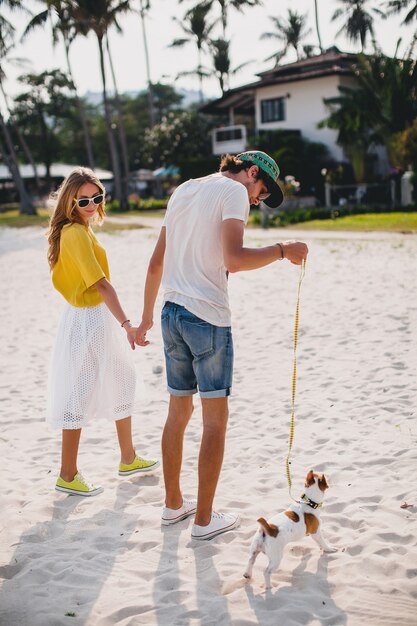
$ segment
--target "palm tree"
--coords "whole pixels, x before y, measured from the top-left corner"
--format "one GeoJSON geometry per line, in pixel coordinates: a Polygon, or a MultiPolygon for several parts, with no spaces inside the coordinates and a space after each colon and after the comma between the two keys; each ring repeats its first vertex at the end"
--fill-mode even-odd
{"type": "MultiPolygon", "coordinates": [[[[28,194],[19,170],[18,161],[15,149],[8,125],[0,112],[0,127],[4,137],[5,145],[0,140],[0,152],[11,173],[20,201],[20,212],[24,214],[36,214],[36,210],[34,207],[28,194]]],[[[12,48],[15,29],[12,25],[4,16],[0,14],[0,58],[2,62],[2,66],[8,51],[12,48]]],[[[11,11],[16,10],[25,11],[21,0],[2,0],[1,4],[5,5],[11,11]]],[[[7,96],[4,87],[3,81],[4,77],[3,70],[1,70],[2,91],[7,105],[7,96]]]]}
{"type": "Polygon", "coordinates": [[[339,130],[339,140],[341,144],[359,146],[363,149],[372,142],[384,145],[390,158],[392,154],[393,142],[395,135],[410,126],[417,117],[417,61],[409,58],[397,59],[378,54],[373,56],[361,56],[355,70],[355,76],[358,82],[357,88],[339,87],[340,95],[325,101],[331,108],[331,115],[320,124],[339,130]]]}
{"type": "Polygon", "coordinates": [[[119,134],[119,138],[122,155],[123,177],[125,192],[128,196],[129,172],[129,164],[126,133],[122,105],[120,98],[118,87],[111,54],[108,33],[106,39],[106,45],[110,68],[114,92],[114,101],[117,113],[117,117],[119,134]]]}
{"type": "Polygon", "coordinates": [[[20,129],[19,125],[15,123],[12,112],[9,98],[4,85],[6,78],[6,74],[4,68],[6,61],[13,62],[9,57],[10,52],[14,46],[14,27],[8,21],[3,18],[2,28],[0,28],[1,39],[0,44],[0,89],[8,116],[8,120],[7,124],[11,128],[19,143],[28,162],[32,167],[34,175],[36,187],[39,193],[41,189],[36,163],[23,134],[20,129]]]}
{"type": "Polygon", "coordinates": [[[229,90],[229,76],[237,73],[245,66],[253,61],[249,61],[241,64],[235,68],[231,70],[231,62],[229,52],[230,42],[221,38],[210,40],[209,45],[212,57],[215,72],[218,79],[221,91],[223,95],[228,88],[229,90]]]}
{"type": "Polygon", "coordinates": [[[71,45],[78,34],[77,25],[71,11],[71,2],[68,0],[43,0],[47,8],[33,17],[27,26],[23,35],[22,40],[35,29],[39,27],[43,28],[47,20],[50,19],[52,23],[52,32],[53,44],[55,46],[61,36],[64,45],[67,67],[78,112],[82,127],[87,159],[87,163],[90,168],[94,170],[94,160],[92,144],[84,105],[82,100],[79,96],[74,79],[70,59],[70,49],[71,45]]]}
{"type": "Polygon", "coordinates": [[[46,173],[45,177],[48,184],[51,182],[50,169],[57,146],[56,131],[63,119],[71,116],[73,108],[72,85],[67,75],[57,69],[36,74],[32,73],[20,76],[18,80],[28,90],[14,97],[15,105],[14,112],[19,123],[24,126],[28,125],[39,138],[39,151],[42,155],[42,159],[45,165],[46,173]]]}
{"type": "Polygon", "coordinates": [[[404,19],[403,23],[407,24],[411,23],[414,19],[417,19],[417,0],[388,0],[386,3],[387,8],[389,13],[398,13],[407,10],[407,14],[404,19]]]}
{"type": "Polygon", "coordinates": [[[147,13],[150,9],[150,0],[140,0],[140,15],[141,19],[142,33],[144,48],[146,71],[147,75],[148,91],[149,115],[150,126],[153,127],[155,122],[154,107],[154,103],[153,88],[151,80],[150,68],[149,53],[147,39],[145,18],[147,13]]]}
{"type": "Polygon", "coordinates": [[[316,30],[319,43],[320,52],[323,53],[323,48],[320,33],[319,27],[318,10],[318,0],[314,0],[315,10],[315,18],[316,30]]]}
{"type": "Polygon", "coordinates": [[[200,89],[199,90],[201,103],[203,100],[203,88],[202,90],[203,78],[208,75],[202,65],[202,54],[204,47],[208,45],[211,32],[216,24],[216,22],[209,24],[207,18],[211,6],[207,3],[201,3],[188,11],[184,16],[183,21],[173,18],[180,26],[186,36],[180,39],[176,39],[171,43],[171,47],[181,47],[190,42],[194,41],[197,47],[198,60],[197,69],[190,72],[181,72],[178,76],[183,76],[193,74],[197,74],[199,78],[200,89]]]}
{"type": "MultiPolygon", "coordinates": [[[[226,40],[226,31],[228,23],[228,13],[230,8],[233,8],[244,13],[244,9],[248,7],[261,6],[262,4],[262,0],[204,0],[199,4],[207,4],[211,8],[215,4],[219,4],[221,13],[221,19],[223,34],[223,39],[226,40]]],[[[184,0],[180,0],[181,3],[184,0]]]]}
{"type": "Polygon", "coordinates": [[[379,9],[375,7],[367,7],[370,0],[337,0],[342,6],[335,11],[332,17],[332,21],[336,21],[343,18],[344,23],[337,33],[336,37],[343,34],[349,39],[354,42],[360,41],[361,47],[362,53],[365,48],[368,35],[371,37],[375,51],[377,48],[373,23],[375,14],[385,18],[385,14],[379,9]]]}
{"type": "Polygon", "coordinates": [[[112,114],[107,92],[107,79],[105,67],[105,39],[111,26],[115,26],[121,32],[118,17],[131,11],[131,0],[70,0],[74,17],[80,33],[86,36],[93,31],[98,43],[102,84],[103,101],[108,141],[114,179],[114,195],[121,201],[121,208],[127,208],[127,197],[126,190],[122,185],[120,167],[120,163],[117,146],[112,126],[112,114]]]}
{"type": "Polygon", "coordinates": [[[283,48],[266,59],[267,60],[275,58],[277,65],[284,56],[286,55],[290,48],[293,48],[296,54],[297,60],[300,60],[301,56],[300,46],[302,41],[310,34],[311,30],[306,28],[307,20],[307,16],[288,9],[288,17],[286,21],[281,18],[272,17],[268,18],[273,22],[276,31],[270,32],[266,32],[261,35],[261,39],[274,39],[283,43],[283,48]]]}

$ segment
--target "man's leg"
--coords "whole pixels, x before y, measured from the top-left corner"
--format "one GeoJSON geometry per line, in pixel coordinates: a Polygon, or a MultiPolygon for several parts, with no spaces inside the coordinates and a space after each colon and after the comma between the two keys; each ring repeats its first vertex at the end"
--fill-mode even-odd
{"type": "Polygon", "coordinates": [[[228,416],[228,397],[220,398],[202,398],[203,426],[203,434],[200,449],[198,470],[199,472],[199,481],[197,510],[195,518],[195,523],[202,526],[209,524],[211,517],[213,501],[222,465],[224,452],[225,438],[228,416]]]}
{"type": "Polygon", "coordinates": [[[183,502],[180,484],[180,475],[182,463],[183,443],[185,430],[193,411],[193,405],[192,396],[176,396],[170,395],[170,402],[167,420],[163,431],[162,442],[163,469],[166,495],[165,502],[166,506],[172,509],[177,509],[181,507],[183,502]]]}

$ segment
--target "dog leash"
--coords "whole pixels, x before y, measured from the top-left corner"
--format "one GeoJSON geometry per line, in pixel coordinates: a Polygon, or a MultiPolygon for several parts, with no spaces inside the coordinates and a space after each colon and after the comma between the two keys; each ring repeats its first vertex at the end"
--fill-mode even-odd
{"type": "Polygon", "coordinates": [[[288,484],[290,497],[295,501],[298,502],[292,495],[291,491],[292,485],[290,466],[291,463],[290,458],[294,437],[295,421],[295,402],[296,390],[297,368],[297,360],[296,356],[298,338],[299,322],[299,314],[300,296],[301,284],[305,275],[306,265],[306,260],[303,260],[301,265],[300,278],[299,276],[296,308],[295,312],[294,329],[293,349],[294,353],[293,363],[292,386],[292,402],[291,404],[292,408],[290,422],[288,453],[286,459],[286,473],[288,484]]]}

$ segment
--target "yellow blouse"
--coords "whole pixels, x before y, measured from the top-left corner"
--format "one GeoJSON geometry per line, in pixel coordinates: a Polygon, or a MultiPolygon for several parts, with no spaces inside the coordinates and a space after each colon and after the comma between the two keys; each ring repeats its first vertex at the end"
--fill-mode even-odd
{"type": "Polygon", "coordinates": [[[76,307],[89,307],[98,305],[103,301],[94,284],[105,276],[109,281],[110,277],[106,252],[96,238],[92,230],[86,226],[76,223],[66,225],[62,228],[60,240],[60,250],[58,260],[52,271],[52,281],[54,286],[70,304],[76,307]]]}

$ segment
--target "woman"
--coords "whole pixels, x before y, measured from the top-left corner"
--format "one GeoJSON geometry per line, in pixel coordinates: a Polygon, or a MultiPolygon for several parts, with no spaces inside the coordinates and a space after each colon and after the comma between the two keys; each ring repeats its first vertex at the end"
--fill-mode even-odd
{"type": "Polygon", "coordinates": [[[63,295],[67,302],[59,327],[49,379],[47,420],[53,427],[62,429],[62,450],[61,469],[56,485],[57,491],[91,497],[104,490],[87,482],[78,471],[77,460],[81,429],[91,419],[99,415],[115,421],[121,455],[119,474],[124,475],[154,471],[160,462],[146,460],[136,455],[132,442],[131,419],[135,390],[135,373],[128,346],[119,336],[119,331],[112,316],[116,319],[125,332],[130,346],[134,349],[135,332],[120,303],[115,290],[111,284],[106,253],[89,226],[92,220],[102,221],[105,215],[104,202],[105,188],[91,169],[77,167],[63,182],[57,193],[56,206],[50,221],[48,236],[48,258],[54,287],[63,295]]]}

